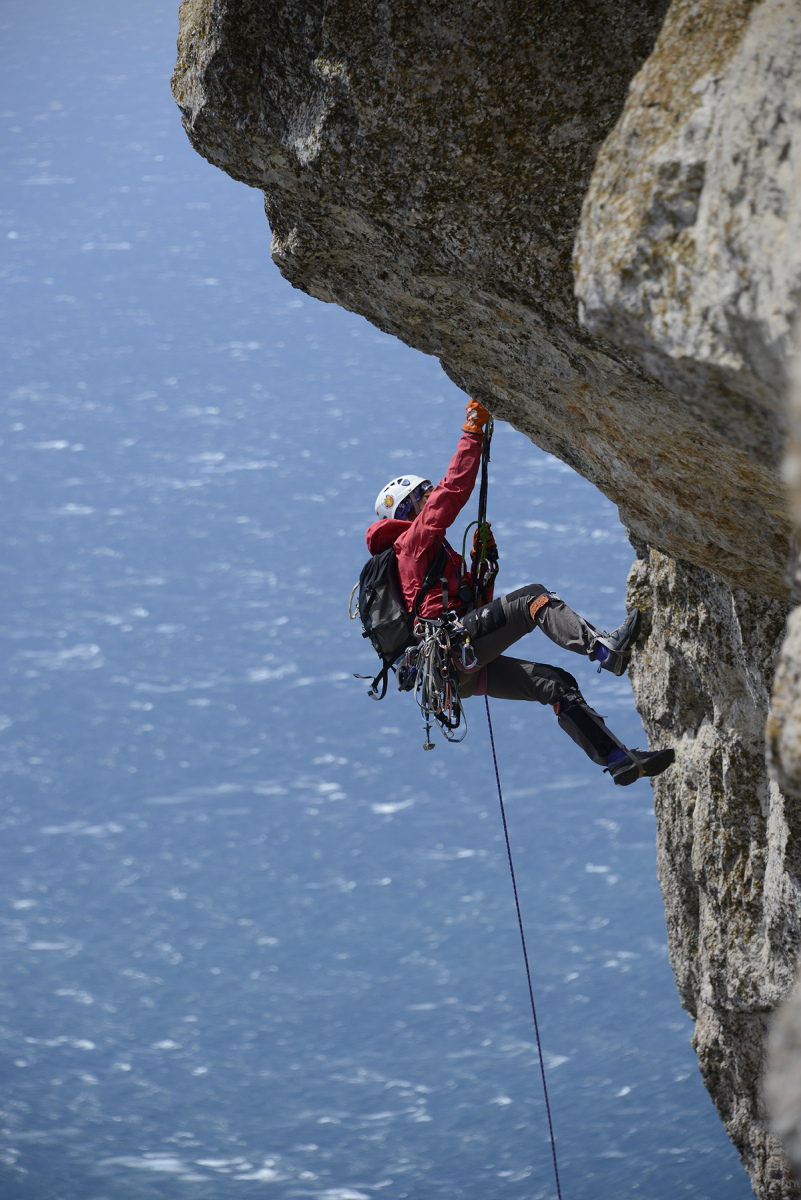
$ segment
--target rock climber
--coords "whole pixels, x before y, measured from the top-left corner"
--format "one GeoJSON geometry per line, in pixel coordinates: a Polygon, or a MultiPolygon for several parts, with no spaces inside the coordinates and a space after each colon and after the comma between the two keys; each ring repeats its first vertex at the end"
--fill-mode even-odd
{"type": "MultiPolygon", "coordinates": [[[[573,675],[561,668],[508,656],[503,652],[537,627],[559,646],[586,657],[618,676],[625,672],[640,626],[640,612],[634,609],[613,633],[598,630],[542,584],[528,585],[472,609],[462,591],[461,557],[446,542],[445,534],[471,496],[481,460],[484,427],[490,415],[477,400],[469,401],[460,441],[444,478],[434,487],[430,480],[408,474],[391,480],[377,496],[375,508],[378,519],[367,529],[366,540],[372,556],[394,545],[406,610],[411,611],[427,570],[443,543],[446,549],[445,573],[449,609],[459,615],[470,637],[476,660],[469,671],[456,664],[460,698],[483,694],[503,699],[535,701],[553,706],[560,727],[619,785],[628,785],[640,777],[661,775],[674,761],[674,749],[626,752],[611,735],[601,716],[587,704],[573,675]]],[[[437,582],[418,605],[420,619],[441,617],[443,584],[437,582]]]]}

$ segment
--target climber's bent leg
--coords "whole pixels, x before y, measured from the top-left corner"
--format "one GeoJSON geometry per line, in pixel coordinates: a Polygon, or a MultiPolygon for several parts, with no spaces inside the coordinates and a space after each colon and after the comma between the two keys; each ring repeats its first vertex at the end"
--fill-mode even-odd
{"type": "Polygon", "coordinates": [[[508,648],[535,628],[537,610],[548,605],[549,593],[540,585],[530,585],[529,587],[496,599],[471,611],[462,619],[471,639],[471,647],[477,659],[478,666],[483,666],[505,652],[508,648]]]}
{"type": "Polygon", "coordinates": [[[502,699],[534,701],[553,706],[560,726],[577,745],[597,764],[607,768],[614,783],[625,786],[644,776],[653,777],[660,774],[674,762],[674,751],[669,748],[657,751],[626,751],[607,728],[602,717],[589,706],[578,688],[575,678],[568,672],[560,668],[504,656],[500,656],[476,672],[468,673],[459,672],[459,691],[462,698],[485,694],[502,699]]]}
{"type": "Polygon", "coordinates": [[[468,676],[467,688],[460,687],[460,694],[464,697],[474,694],[476,690],[497,698],[534,701],[554,707],[560,727],[597,764],[605,767],[609,754],[616,749],[616,743],[610,735],[600,715],[590,708],[580,693],[576,680],[570,673],[558,667],[501,656],[486,666],[483,672],[485,687],[480,678],[468,676]]]}
{"type": "Polygon", "coordinates": [[[558,646],[588,657],[596,647],[600,632],[571,608],[553,592],[545,592],[545,596],[535,606],[530,602],[537,599],[536,594],[544,590],[538,585],[528,585],[501,598],[510,614],[521,608],[528,610],[532,628],[536,625],[558,646]]]}
{"type": "Polygon", "coordinates": [[[590,708],[577,688],[566,693],[554,706],[560,726],[576,744],[580,746],[589,757],[599,765],[606,766],[610,755],[623,755],[607,729],[602,717],[590,708]]]}
{"type": "Polygon", "coordinates": [[[469,613],[463,620],[470,635],[473,649],[477,656],[479,665],[483,665],[502,653],[523,636],[538,627],[559,646],[585,656],[591,656],[597,647],[601,636],[600,632],[553,593],[540,584],[531,584],[507,594],[469,613]]]}

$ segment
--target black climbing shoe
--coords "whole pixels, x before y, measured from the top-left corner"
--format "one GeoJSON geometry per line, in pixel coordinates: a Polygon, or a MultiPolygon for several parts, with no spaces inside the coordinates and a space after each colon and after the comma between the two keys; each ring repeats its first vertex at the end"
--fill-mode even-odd
{"type": "Polygon", "coordinates": [[[616,785],[625,786],[632,783],[642,776],[653,777],[660,774],[673,764],[675,757],[675,752],[671,747],[657,751],[634,751],[637,755],[637,761],[628,756],[605,768],[616,785]]]}
{"type": "Polygon", "coordinates": [[[619,676],[624,674],[629,664],[631,648],[639,633],[641,625],[641,612],[637,608],[630,613],[619,627],[611,633],[602,632],[597,641],[607,650],[607,657],[601,661],[597,648],[591,657],[599,662],[599,670],[604,669],[611,671],[614,675],[619,676]]]}

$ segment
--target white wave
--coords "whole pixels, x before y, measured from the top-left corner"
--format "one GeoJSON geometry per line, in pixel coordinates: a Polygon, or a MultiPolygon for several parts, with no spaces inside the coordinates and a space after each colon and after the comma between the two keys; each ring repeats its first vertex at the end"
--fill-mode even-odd
{"type": "Polygon", "coordinates": [[[96,837],[104,837],[109,835],[123,832],[126,827],[114,822],[109,822],[102,824],[90,824],[84,821],[74,821],[62,826],[48,826],[41,829],[42,834],[51,835],[69,834],[96,837]]]}
{"type": "Polygon", "coordinates": [[[104,661],[101,655],[100,647],[94,644],[76,644],[75,646],[59,651],[28,651],[22,652],[21,657],[27,658],[33,661],[43,668],[53,670],[68,668],[83,667],[94,669],[102,666],[104,661]]]}
{"type": "Polygon", "coordinates": [[[91,242],[85,242],[81,248],[84,251],[90,251],[96,249],[119,251],[123,251],[132,249],[132,244],[128,242],[103,242],[99,243],[91,242]]]}
{"type": "Polygon", "coordinates": [[[428,852],[425,857],[433,861],[451,861],[475,857],[486,857],[486,850],[477,851],[472,849],[466,849],[462,848],[453,852],[437,851],[428,852]]]}
{"type": "Polygon", "coordinates": [[[329,1189],[317,1194],[321,1200],[371,1200],[367,1193],[348,1188],[335,1188],[329,1189]]]}
{"type": "Polygon", "coordinates": [[[56,175],[40,175],[27,178],[22,182],[26,186],[52,186],[60,184],[73,184],[76,178],[56,175]]]}
{"type": "Polygon", "coordinates": [[[75,503],[69,503],[63,505],[56,509],[51,510],[54,515],[63,515],[67,516],[80,515],[90,515],[96,511],[94,507],[75,503]]]}
{"type": "Polygon", "coordinates": [[[147,798],[142,802],[152,805],[167,805],[187,803],[200,797],[225,795],[233,793],[237,793],[247,790],[242,784],[223,783],[215,786],[197,787],[188,788],[180,792],[167,795],[158,795],[147,798]]]}
{"type": "Polygon", "coordinates": [[[373,803],[370,810],[379,815],[389,815],[408,808],[414,806],[414,800],[409,799],[404,801],[392,803],[373,803]]]}
{"type": "Polygon", "coordinates": [[[267,1182],[273,1182],[280,1181],[286,1178],[281,1173],[270,1167],[265,1166],[254,1171],[235,1175],[234,1178],[238,1180],[251,1180],[267,1182]]]}
{"type": "Polygon", "coordinates": [[[260,668],[250,669],[248,673],[249,681],[255,683],[281,679],[288,675],[297,672],[297,665],[293,663],[289,663],[273,668],[260,668]]]}
{"type": "MultiPolygon", "coordinates": [[[[174,1156],[166,1154],[147,1154],[141,1157],[126,1156],[104,1159],[100,1162],[99,1166],[121,1166],[137,1170],[145,1170],[160,1173],[185,1176],[191,1168],[180,1159],[174,1156]]],[[[195,1178],[206,1178],[195,1176],[195,1178]]]]}

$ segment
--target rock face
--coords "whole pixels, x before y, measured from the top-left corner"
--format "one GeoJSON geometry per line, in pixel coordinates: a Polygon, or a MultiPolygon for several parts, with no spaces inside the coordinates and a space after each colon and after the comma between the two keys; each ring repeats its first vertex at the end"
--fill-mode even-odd
{"type": "Polygon", "coordinates": [[[711,573],[651,549],[631,567],[627,601],[643,610],[646,637],[634,654],[630,672],[638,707],[652,743],[676,747],[676,767],[654,781],[657,822],[657,869],[665,905],[671,963],[684,1007],[696,1021],[693,1041],[704,1081],[760,1196],[796,1196],[777,1138],[766,1132],[760,1086],[767,1016],[791,987],[799,944],[801,908],[801,855],[799,809],[766,777],[764,734],[771,684],[786,617],[786,604],[729,587],[711,573]]]}
{"type": "MultiPolygon", "coordinates": [[[[767,727],[768,753],[772,773],[796,812],[801,812],[801,609],[796,609],[790,617],[787,635],[781,650],[774,686],[772,708],[767,727]]],[[[770,1040],[770,1061],[766,1081],[766,1091],[773,1128],[783,1141],[796,1172],[801,1176],[801,987],[797,976],[796,986],[774,1019],[770,1040]]],[[[791,370],[791,387],[788,399],[789,439],[785,462],[791,513],[797,530],[801,529],[801,357],[797,336],[796,351],[791,370]]]]}
{"type": "MultiPolygon", "coordinates": [[[[771,726],[786,797],[766,775],[763,733],[774,666],[792,591],[787,572],[792,540],[779,468],[786,423],[783,404],[789,327],[801,285],[801,5],[792,0],[604,0],[395,0],[183,0],[174,93],[192,144],[215,165],[264,193],[274,259],[289,281],[312,295],[362,313],[381,328],[438,357],[457,384],[590,479],[616,502],[638,552],[629,595],[649,619],[631,669],[637,704],[653,742],[677,747],[677,765],[657,783],[658,857],[673,965],[683,1003],[696,1019],[696,1044],[704,1079],[760,1196],[798,1196],[777,1141],[766,1130],[760,1080],[766,1017],[790,986],[799,939],[800,746],[791,696],[771,726]]],[[[801,671],[785,656],[782,669],[793,687],[801,671]]]]}
{"type": "Polygon", "coordinates": [[[621,347],[590,337],[577,321],[572,268],[573,244],[597,149],[621,113],[629,81],[653,46],[667,5],[653,0],[517,0],[500,6],[466,0],[378,5],[361,0],[184,0],[174,92],[191,140],[200,152],[238,179],[264,191],[276,262],[290,281],[318,298],[344,305],[427,353],[437,354],[454,381],[598,485],[619,506],[622,520],[637,536],[717,572],[733,583],[777,594],[784,591],[788,526],[775,473],[781,437],[775,399],[759,393],[772,429],[767,433],[762,408],[741,402],[741,421],[711,420],[683,395],[667,389],[621,347]]]}

